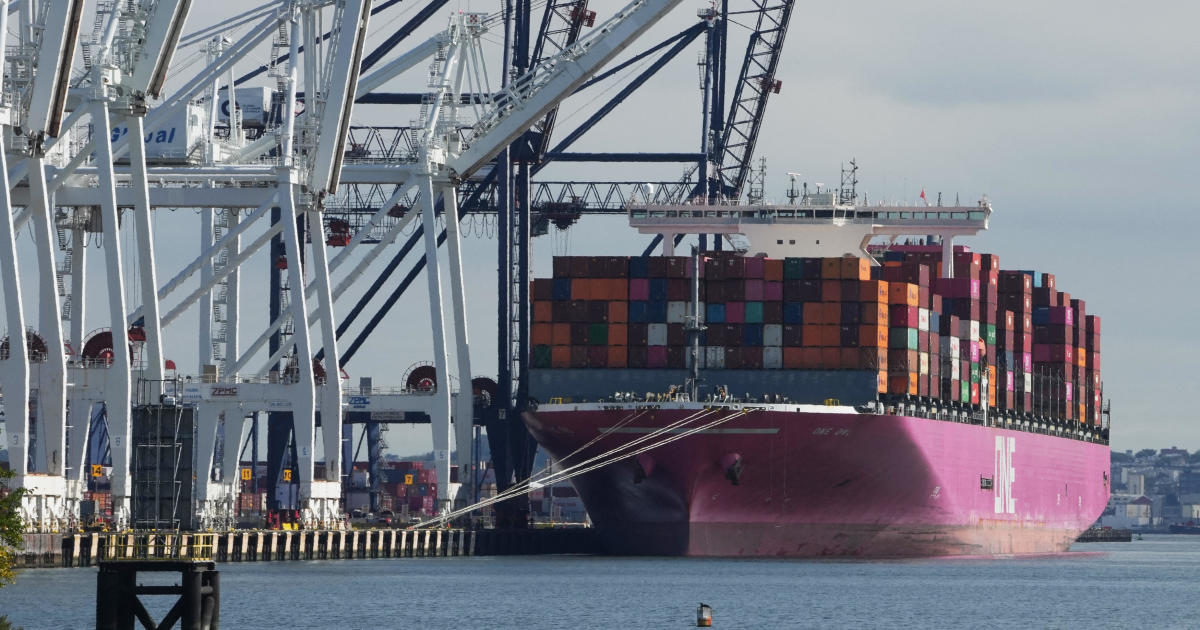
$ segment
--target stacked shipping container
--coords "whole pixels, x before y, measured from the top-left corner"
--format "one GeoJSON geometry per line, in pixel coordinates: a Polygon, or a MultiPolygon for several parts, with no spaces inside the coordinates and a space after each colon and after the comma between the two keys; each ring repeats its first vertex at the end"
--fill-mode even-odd
{"type": "MultiPolygon", "coordinates": [[[[765,258],[713,253],[702,260],[698,310],[706,328],[701,334],[698,361],[703,369],[759,369],[868,370],[878,373],[878,393],[926,397],[1046,415],[1099,423],[1099,318],[1085,314],[1083,302],[1053,290],[1054,276],[1023,271],[1000,271],[998,257],[955,248],[953,278],[941,278],[941,252],[939,247],[906,247],[885,254],[880,268],[861,258],[765,258]]],[[[692,313],[692,261],[685,257],[556,257],[552,278],[534,280],[531,363],[534,368],[688,368],[692,362],[686,320],[692,313]]]]}

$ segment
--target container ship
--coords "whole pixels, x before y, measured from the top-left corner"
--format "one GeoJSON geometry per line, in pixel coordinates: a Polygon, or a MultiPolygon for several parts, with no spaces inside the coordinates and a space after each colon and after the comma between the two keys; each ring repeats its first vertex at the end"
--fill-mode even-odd
{"type": "Polygon", "coordinates": [[[997,255],[975,252],[953,242],[987,228],[991,203],[950,207],[866,207],[828,196],[809,195],[788,206],[629,206],[629,224],[642,233],[663,235],[664,255],[641,257],[555,257],[552,277],[533,280],[530,393],[538,403],[522,416],[535,439],[568,471],[609,553],[700,556],[897,557],[1031,554],[1062,552],[1101,515],[1109,496],[1108,420],[1100,380],[1100,317],[1087,313],[1085,301],[1060,290],[1054,274],[1002,269],[997,255]],[[677,234],[704,234],[742,244],[741,250],[672,255],[677,234]]]}

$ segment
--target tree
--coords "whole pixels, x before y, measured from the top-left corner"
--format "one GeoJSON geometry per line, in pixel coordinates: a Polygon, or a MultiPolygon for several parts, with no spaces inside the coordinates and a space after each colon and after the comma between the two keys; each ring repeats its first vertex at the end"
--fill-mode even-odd
{"type": "Polygon", "coordinates": [[[1111,462],[1118,463],[1128,463],[1133,461],[1133,457],[1125,453],[1116,451],[1111,451],[1110,456],[1111,462]]]}
{"type": "Polygon", "coordinates": [[[1135,454],[1135,458],[1139,459],[1153,456],[1158,452],[1154,449],[1142,449],[1135,454]]]}
{"type": "Polygon", "coordinates": [[[22,536],[23,528],[19,512],[19,507],[25,490],[20,488],[7,492],[7,485],[6,480],[14,476],[10,470],[0,468],[0,587],[12,582],[15,578],[14,564],[15,552],[23,546],[23,540],[22,536]]]}

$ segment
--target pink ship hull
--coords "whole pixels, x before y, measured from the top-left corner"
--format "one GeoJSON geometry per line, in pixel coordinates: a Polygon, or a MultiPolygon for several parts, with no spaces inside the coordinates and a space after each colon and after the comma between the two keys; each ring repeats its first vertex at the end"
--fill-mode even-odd
{"type": "MultiPolygon", "coordinates": [[[[1099,517],[1109,498],[1109,446],[1042,434],[913,417],[829,412],[780,406],[772,410],[759,410],[655,449],[637,458],[629,457],[572,479],[611,553],[710,556],[837,556],[894,557],[1054,553],[1063,551],[1099,517]],[[728,478],[727,467],[739,457],[743,465],[736,485],[728,478]]],[[[534,437],[558,460],[604,433],[603,438],[563,463],[567,467],[698,412],[695,405],[664,405],[623,424],[635,411],[613,405],[546,405],[524,417],[534,437]]],[[[736,412],[720,408],[704,418],[709,421],[736,412]]]]}

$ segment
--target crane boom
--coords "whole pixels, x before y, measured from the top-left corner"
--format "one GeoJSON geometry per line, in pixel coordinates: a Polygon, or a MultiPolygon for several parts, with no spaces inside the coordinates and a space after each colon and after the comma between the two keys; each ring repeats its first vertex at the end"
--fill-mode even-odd
{"type": "Polygon", "coordinates": [[[792,10],[794,0],[751,0],[758,8],[758,17],[755,29],[750,38],[724,132],[716,151],[720,155],[716,178],[720,188],[721,196],[730,199],[739,199],[750,170],[750,164],[770,94],[779,92],[780,84],[775,78],[792,10]]]}

